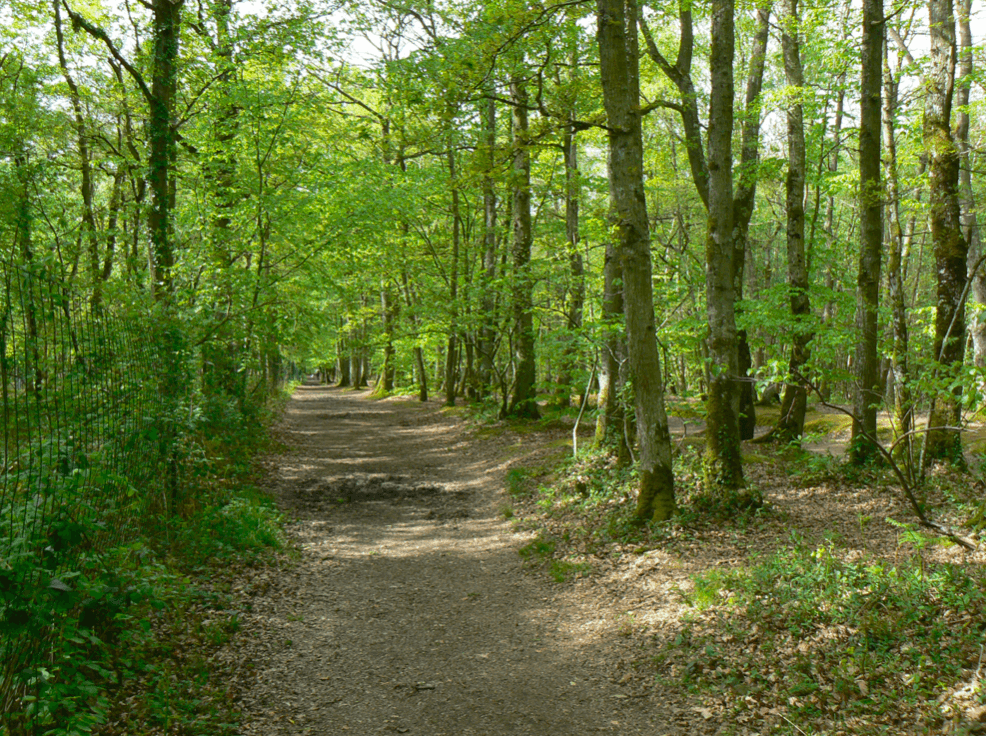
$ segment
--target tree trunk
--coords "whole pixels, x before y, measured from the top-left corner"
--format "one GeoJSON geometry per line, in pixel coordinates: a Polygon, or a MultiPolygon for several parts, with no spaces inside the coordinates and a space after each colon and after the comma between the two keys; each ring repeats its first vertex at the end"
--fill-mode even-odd
{"type": "MultiPolygon", "coordinates": [[[[844,112],[845,93],[844,76],[839,81],[832,133],[832,143],[827,149],[827,167],[830,174],[834,176],[838,172],[841,145],[840,141],[844,112]]],[[[825,222],[823,226],[828,251],[833,252],[836,247],[835,218],[836,206],[834,193],[830,192],[827,197],[825,222]]],[[[838,354],[831,362],[822,367],[822,374],[819,385],[819,394],[823,400],[830,401],[832,392],[832,382],[829,375],[834,372],[839,360],[838,354]]],[[[834,300],[830,298],[823,306],[821,320],[823,325],[828,325],[836,318],[837,306],[834,300]]],[[[836,288],[833,266],[830,264],[825,273],[825,287],[831,294],[836,288]]],[[[822,161],[819,162],[819,171],[822,166],[822,161]]]]}
{"type": "MultiPolygon", "coordinates": [[[[938,380],[943,386],[952,383],[950,377],[963,361],[966,341],[965,311],[963,299],[967,276],[968,245],[963,235],[958,193],[960,157],[950,126],[955,78],[956,49],[953,5],[951,0],[928,0],[931,53],[925,84],[925,103],[923,129],[924,145],[928,153],[930,170],[929,193],[929,219],[937,273],[937,294],[935,328],[934,358],[938,364],[938,380]]],[[[952,389],[939,389],[933,400],[923,456],[924,465],[944,460],[963,465],[962,447],[958,426],[961,420],[961,384],[952,389]]]]}
{"type": "Polygon", "coordinates": [[[706,477],[709,488],[736,489],[744,484],[738,423],[739,393],[737,389],[738,361],[735,310],[732,150],[733,115],[734,0],[712,0],[710,65],[711,83],[709,142],[709,199],[706,250],[706,287],[709,334],[710,381],[707,406],[707,424],[706,477]]]}
{"type": "Polygon", "coordinates": [[[352,379],[352,385],[354,389],[362,389],[366,384],[366,377],[364,374],[364,363],[362,357],[360,348],[354,348],[350,356],[350,371],[352,379]]]}
{"type": "MultiPolygon", "coordinates": [[[[770,25],[770,5],[757,9],[758,22],[749,61],[744,112],[742,120],[742,151],[736,191],[733,204],[735,233],[734,250],[734,285],[738,318],[745,277],[746,253],[749,247],[748,233],[755,203],[759,162],[760,114],[759,99],[762,87],[770,25]]],[[[750,374],[752,359],[747,332],[744,328],[737,333],[737,368],[739,380],[739,427],[741,440],[753,439],[756,431],[756,417],[755,408],[756,396],[754,382],[750,374]]]]}
{"type": "Polygon", "coordinates": [[[44,385],[44,369],[41,358],[42,346],[40,342],[37,298],[40,292],[35,282],[38,268],[34,258],[33,231],[33,208],[31,200],[32,175],[27,154],[18,152],[14,157],[16,175],[18,186],[14,234],[14,242],[15,250],[20,250],[24,272],[21,288],[20,300],[23,306],[25,326],[25,381],[27,393],[35,397],[40,393],[44,385]]]}
{"type": "Polygon", "coordinates": [[[617,251],[622,265],[630,373],[633,381],[640,451],[639,466],[639,489],[636,512],[638,519],[659,521],[670,518],[676,510],[671,455],[671,443],[664,403],[664,388],[656,336],[651,275],[652,271],[649,228],[643,182],[643,153],[639,95],[638,49],[636,31],[637,8],[634,0],[597,0],[597,33],[604,104],[608,120],[607,132],[609,144],[608,166],[611,210],[618,239],[617,251]]]}
{"type": "Polygon", "coordinates": [[[381,289],[381,314],[384,343],[384,361],[381,371],[380,379],[375,389],[375,393],[386,395],[393,391],[394,387],[395,359],[395,350],[393,342],[393,332],[396,319],[396,303],[388,285],[384,284],[381,289]]]}
{"type": "Polygon", "coordinates": [[[154,68],[152,80],[148,129],[150,147],[148,176],[152,197],[148,219],[152,248],[152,287],[158,299],[170,303],[173,289],[172,272],[175,262],[171,232],[172,202],[171,179],[177,156],[176,137],[173,122],[175,100],[177,89],[177,72],[180,17],[183,1],[153,0],[154,52],[154,68]]]}
{"type": "Polygon", "coordinates": [[[627,360],[625,335],[623,329],[625,319],[622,286],[623,280],[618,251],[612,242],[607,242],[604,266],[604,290],[602,306],[604,337],[600,358],[595,445],[611,452],[622,466],[630,463],[630,453],[624,430],[625,409],[621,391],[621,367],[627,360]]]}
{"type": "Polygon", "coordinates": [[[337,367],[338,381],[337,386],[341,388],[351,386],[351,362],[346,350],[345,340],[341,333],[345,324],[341,317],[339,321],[340,334],[336,341],[337,367]]]}
{"type": "Polygon", "coordinates": [[[887,184],[887,206],[888,248],[887,275],[892,329],[891,369],[894,379],[894,420],[896,436],[904,438],[895,451],[896,458],[908,472],[914,467],[913,444],[911,433],[914,427],[912,402],[909,381],[908,357],[909,341],[906,298],[903,275],[903,268],[905,260],[905,241],[900,212],[900,184],[899,180],[895,125],[898,100],[898,81],[890,69],[886,47],[884,53],[884,109],[883,122],[887,184]]]}
{"type": "MultiPolygon", "coordinates": [[[[760,123],[759,100],[765,65],[766,48],[769,37],[769,4],[757,10],[758,21],[748,68],[745,107],[742,126],[742,147],[738,186],[733,201],[733,272],[735,301],[742,299],[746,252],[748,247],[748,233],[754,207],[756,190],[760,123]]],[[[693,22],[689,3],[679,2],[680,37],[677,57],[673,65],[661,54],[642,15],[638,20],[650,56],[678,90],[680,98],[679,110],[682,120],[693,182],[706,210],[710,208],[710,165],[706,160],[694,84],[691,77],[691,70],[694,47],[693,22]]],[[[738,331],[735,340],[737,355],[735,360],[737,384],[734,388],[738,430],[741,439],[752,439],[756,426],[754,385],[749,376],[752,361],[745,331],[738,331]]],[[[732,318],[735,325],[736,309],[734,305],[732,318]]],[[[728,106],[732,114],[732,101],[728,106]]]]}
{"type": "Polygon", "coordinates": [[[986,306],[986,270],[981,267],[973,272],[983,254],[983,250],[976,209],[976,203],[972,183],[972,165],[969,140],[970,128],[970,116],[969,112],[970,90],[974,72],[971,28],[970,24],[971,0],[958,0],[958,34],[959,38],[957,75],[962,81],[956,91],[957,122],[955,135],[960,157],[959,195],[963,233],[969,249],[968,263],[971,294],[980,308],[971,321],[970,330],[972,337],[974,365],[981,368],[986,367],[986,314],[982,311],[986,306]]]}
{"type": "Polygon", "coordinates": [[[533,237],[532,229],[529,138],[527,105],[528,97],[524,80],[515,76],[511,82],[511,95],[515,104],[513,110],[513,172],[511,185],[513,192],[513,233],[512,256],[514,272],[513,279],[513,317],[515,328],[515,346],[516,374],[508,414],[534,419],[540,416],[536,401],[535,336],[533,326],[533,282],[530,270],[530,262],[533,237]]]}
{"type": "Polygon", "coordinates": [[[563,350],[557,382],[559,386],[558,405],[564,407],[570,406],[573,378],[573,369],[578,353],[577,347],[579,334],[582,327],[585,292],[584,264],[582,259],[579,225],[579,215],[581,180],[578,165],[578,145],[571,122],[563,137],[563,144],[565,164],[565,187],[566,245],[569,264],[569,275],[570,281],[566,314],[566,343],[563,350]]]}
{"type": "Polygon", "coordinates": [[[491,98],[485,101],[483,112],[486,153],[482,184],[483,197],[484,227],[483,271],[480,278],[482,294],[482,323],[478,345],[480,369],[480,391],[484,396],[493,382],[494,370],[493,356],[496,337],[496,302],[494,288],[494,283],[496,276],[496,253],[497,201],[494,186],[494,178],[496,163],[496,133],[495,124],[496,116],[495,101],[491,98]]]}
{"type": "Polygon", "coordinates": [[[881,179],[881,136],[882,42],[884,34],[883,0],[863,0],[863,26],[859,158],[860,182],[859,186],[860,238],[857,284],[856,328],[857,338],[854,361],[855,384],[852,435],[849,453],[852,462],[859,464],[876,459],[877,416],[881,387],[879,378],[878,339],[878,319],[883,233],[883,187],[881,179]]]}
{"type": "Polygon", "coordinates": [[[803,434],[807,401],[807,381],[803,373],[809,357],[809,344],[814,335],[806,328],[811,315],[808,291],[809,286],[804,237],[805,233],[805,214],[804,210],[806,162],[803,107],[801,100],[804,84],[800,50],[800,32],[797,0],[786,0],[782,33],[782,42],[786,80],[796,98],[787,111],[788,167],[786,182],[787,241],[789,297],[793,325],[793,342],[787,382],[782,400],[780,416],[774,432],[774,439],[785,442],[799,442],[803,434]]]}
{"type": "Polygon", "coordinates": [[[452,245],[451,262],[449,275],[450,319],[445,375],[445,406],[454,406],[457,386],[457,368],[459,355],[458,336],[458,289],[461,222],[455,154],[450,144],[447,155],[451,186],[452,208],[452,245]]]}
{"type": "Polygon", "coordinates": [[[87,245],[92,285],[91,305],[95,311],[100,308],[102,289],[101,266],[93,199],[95,191],[88,135],[86,129],[79,89],[69,70],[64,50],[64,38],[62,30],[60,0],[53,0],[54,15],[59,65],[69,91],[73,111],[81,174],[80,191],[83,204],[82,218],[83,238],[87,245]]]}

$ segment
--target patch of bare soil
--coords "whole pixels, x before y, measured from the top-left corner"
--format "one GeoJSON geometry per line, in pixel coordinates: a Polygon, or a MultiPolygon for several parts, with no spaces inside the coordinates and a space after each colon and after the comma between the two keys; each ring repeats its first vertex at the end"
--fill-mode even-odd
{"type": "MultiPolygon", "coordinates": [[[[239,581],[237,588],[250,601],[237,651],[225,654],[239,661],[244,672],[244,734],[360,734],[399,733],[458,736],[467,734],[565,736],[601,732],[656,735],[715,732],[702,714],[672,697],[657,697],[649,687],[633,687],[629,663],[640,656],[641,641],[627,634],[627,614],[664,596],[645,584],[624,601],[625,584],[613,589],[610,575],[559,585],[541,573],[526,571],[517,550],[533,537],[503,518],[504,478],[510,466],[543,463],[554,436],[478,433],[436,405],[396,399],[372,401],[367,394],[306,385],[297,390],[282,425],[282,439],[291,450],[273,460],[268,488],[293,520],[288,531],[302,556],[239,581]]],[[[681,572],[653,557],[639,573],[655,580],[681,572]]]]}

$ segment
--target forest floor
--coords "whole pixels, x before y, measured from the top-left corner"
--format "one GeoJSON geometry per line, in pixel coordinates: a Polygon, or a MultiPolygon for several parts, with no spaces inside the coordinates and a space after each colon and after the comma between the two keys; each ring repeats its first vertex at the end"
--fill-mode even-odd
{"type": "MultiPolygon", "coordinates": [[[[288,517],[288,535],[298,553],[239,576],[234,589],[246,603],[241,635],[220,655],[237,670],[244,714],[241,734],[370,734],[571,736],[601,732],[654,736],[789,733],[942,733],[971,707],[973,721],[986,714],[976,711],[983,652],[973,644],[981,629],[958,641],[947,655],[959,659],[944,697],[901,697],[907,673],[868,674],[836,651],[830,664],[844,675],[818,671],[830,653],[810,648],[856,635],[851,626],[813,624],[810,636],[795,636],[792,601],[780,606],[792,633],[763,631],[770,623],[729,619],[716,597],[729,598],[729,572],[792,544],[806,550],[837,549],[839,560],[920,558],[921,569],[937,563],[981,571],[986,554],[902,539],[902,526],[911,517],[892,487],[838,482],[821,460],[814,477],[790,475],[806,468],[752,445],[747,477],[763,492],[770,513],[737,513],[732,521],[685,522],[663,532],[610,533],[614,505],[630,509],[629,496],[600,504],[610,520],[533,491],[571,450],[571,425],[557,420],[534,426],[504,423],[485,428],[465,421],[460,411],[400,398],[374,399],[367,393],[304,385],[296,391],[278,431],[283,452],[268,459],[267,489],[288,517]],[[821,684],[789,691],[785,668],[804,668],[803,679],[821,684]],[[893,706],[874,705],[868,689],[885,688],[893,706]],[[712,571],[716,585],[701,582],[712,571]]],[[[960,631],[978,626],[982,616],[952,608],[937,616],[960,631]]],[[[907,659],[912,645],[893,641],[893,655],[907,659]]]]}

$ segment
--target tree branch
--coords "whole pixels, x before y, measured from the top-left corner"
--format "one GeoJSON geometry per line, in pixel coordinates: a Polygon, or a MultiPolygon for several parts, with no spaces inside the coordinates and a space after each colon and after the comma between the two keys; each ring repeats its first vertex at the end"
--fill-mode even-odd
{"type": "MultiPolygon", "coordinates": [[[[893,456],[892,451],[903,437],[899,438],[889,450],[882,445],[877,439],[864,430],[860,434],[874,446],[889,465],[894,473],[914,513],[917,517],[921,525],[951,539],[966,549],[974,550],[978,548],[978,544],[969,538],[958,534],[948,527],[927,517],[921,505],[917,500],[914,494],[914,487],[905,474],[893,456]]],[[[836,411],[852,418],[857,425],[861,427],[862,423],[854,413],[837,405],[831,404],[825,400],[819,388],[796,370],[793,377],[798,380],[811,391],[817,395],[822,406],[836,411]]]]}
{"type": "Polygon", "coordinates": [[[126,69],[137,84],[148,103],[153,104],[154,98],[143,77],[121,54],[105,31],[89,22],[70,8],[66,0],[62,0],[62,4],[72,21],[73,29],[77,31],[80,29],[85,30],[88,34],[104,43],[112,56],[122,67],[126,69]]]}

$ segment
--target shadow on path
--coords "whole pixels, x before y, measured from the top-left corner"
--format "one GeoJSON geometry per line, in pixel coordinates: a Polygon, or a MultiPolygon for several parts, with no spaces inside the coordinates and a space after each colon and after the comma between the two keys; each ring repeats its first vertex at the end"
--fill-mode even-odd
{"type": "Polygon", "coordinates": [[[245,734],[366,734],[393,733],[456,736],[467,734],[569,736],[598,732],[649,734],[677,733],[672,723],[663,724],[650,699],[629,697],[610,681],[613,649],[627,646],[616,633],[616,617],[587,586],[554,584],[543,575],[525,573],[516,550],[530,538],[496,515],[506,465],[493,443],[470,439],[467,426],[432,406],[397,400],[371,401],[362,393],[306,386],[297,390],[281,428],[290,451],[278,458],[270,489],[293,518],[291,533],[303,552],[301,562],[255,601],[251,624],[260,630],[258,680],[247,696],[245,734]]]}

